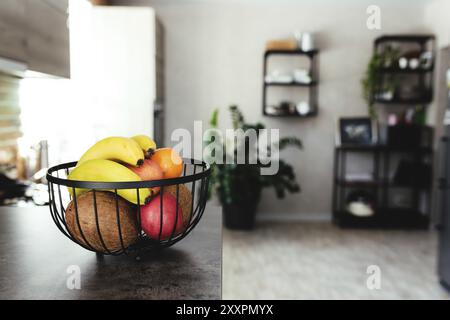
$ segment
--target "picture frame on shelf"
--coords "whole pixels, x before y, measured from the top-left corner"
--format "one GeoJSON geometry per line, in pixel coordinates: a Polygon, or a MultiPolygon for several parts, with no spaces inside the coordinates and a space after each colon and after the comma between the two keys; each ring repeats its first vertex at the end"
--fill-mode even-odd
{"type": "Polygon", "coordinates": [[[336,138],[336,144],[339,146],[368,146],[375,145],[378,139],[377,126],[375,122],[369,117],[351,117],[347,118],[341,118],[338,120],[336,138]]]}

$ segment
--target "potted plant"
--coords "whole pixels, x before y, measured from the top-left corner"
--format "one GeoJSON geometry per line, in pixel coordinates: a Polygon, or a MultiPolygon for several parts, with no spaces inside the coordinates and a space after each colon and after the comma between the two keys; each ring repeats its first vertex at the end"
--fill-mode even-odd
{"type": "MultiPolygon", "coordinates": [[[[227,163],[223,162],[223,164],[213,163],[210,184],[209,194],[215,193],[223,207],[224,215],[224,225],[228,228],[233,229],[248,230],[254,227],[256,213],[261,194],[263,188],[269,187],[273,187],[278,198],[284,198],[286,191],[291,193],[300,191],[300,187],[297,183],[293,168],[283,160],[279,160],[279,169],[274,175],[261,175],[260,169],[264,166],[259,159],[256,164],[247,163],[242,164],[238,164],[235,156],[233,163],[227,163]]],[[[230,111],[234,130],[241,129],[245,132],[252,129],[258,130],[266,128],[261,123],[253,124],[246,123],[242,114],[237,106],[230,106],[230,111]]],[[[278,144],[279,150],[284,149],[290,145],[301,149],[302,145],[300,140],[294,137],[287,137],[279,140],[278,144]]],[[[217,128],[218,110],[214,110],[210,123],[212,128],[217,128]]],[[[223,155],[224,159],[227,152],[237,154],[237,147],[227,148],[225,144],[223,147],[223,155]]],[[[250,159],[250,147],[245,147],[245,159],[250,159]]],[[[269,156],[274,145],[267,145],[269,156]]]]}
{"type": "Polygon", "coordinates": [[[388,46],[383,53],[374,53],[369,61],[363,78],[361,82],[364,99],[368,105],[368,112],[370,117],[375,120],[377,119],[377,113],[375,109],[375,103],[374,99],[376,95],[384,94],[385,95],[392,99],[397,83],[391,76],[387,78],[383,87],[380,87],[381,81],[381,77],[380,68],[393,68],[397,63],[400,56],[400,50],[388,46]]]}

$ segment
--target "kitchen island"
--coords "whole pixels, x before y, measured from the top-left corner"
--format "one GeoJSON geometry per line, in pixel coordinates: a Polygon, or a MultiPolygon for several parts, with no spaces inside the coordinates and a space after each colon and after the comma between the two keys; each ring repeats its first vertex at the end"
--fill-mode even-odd
{"type": "Polygon", "coordinates": [[[221,208],[207,205],[203,217],[197,226],[186,238],[169,248],[143,255],[139,262],[130,256],[105,256],[97,257],[95,253],[86,250],[74,243],[63,235],[52,221],[48,207],[0,207],[0,299],[221,299],[222,236],[221,231],[221,208]],[[74,278],[80,272],[79,282],[74,278]]]}

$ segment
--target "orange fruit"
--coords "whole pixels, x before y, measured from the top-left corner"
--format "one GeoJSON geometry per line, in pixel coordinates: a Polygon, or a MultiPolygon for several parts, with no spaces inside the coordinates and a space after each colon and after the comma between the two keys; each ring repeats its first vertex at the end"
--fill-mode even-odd
{"type": "Polygon", "coordinates": [[[151,157],[151,160],[155,161],[159,165],[162,170],[164,178],[172,178],[179,177],[183,170],[183,160],[177,152],[170,148],[158,148],[151,157]]]}

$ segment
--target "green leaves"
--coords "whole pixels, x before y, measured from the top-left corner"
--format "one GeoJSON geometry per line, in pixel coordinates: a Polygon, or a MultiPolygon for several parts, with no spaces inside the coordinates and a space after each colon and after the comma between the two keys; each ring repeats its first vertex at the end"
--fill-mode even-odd
{"type": "Polygon", "coordinates": [[[231,118],[233,127],[234,130],[245,127],[244,126],[244,118],[241,112],[236,105],[233,105],[229,107],[229,109],[231,114],[231,118]]]}
{"type": "Polygon", "coordinates": [[[217,109],[215,109],[212,114],[210,120],[210,124],[211,128],[217,128],[218,122],[218,118],[219,110],[217,109]]]}
{"type": "Polygon", "coordinates": [[[279,167],[279,171],[274,175],[261,176],[262,184],[263,182],[264,187],[269,187],[273,186],[275,190],[276,194],[278,198],[284,198],[285,196],[286,190],[291,193],[300,192],[300,187],[297,182],[295,174],[292,167],[288,164],[282,160],[280,160],[279,167]]]}
{"type": "MultiPolygon", "coordinates": [[[[291,165],[282,160],[279,160],[279,171],[273,175],[261,175],[261,169],[264,165],[260,163],[252,164],[237,164],[235,159],[235,163],[219,164],[213,164],[210,182],[209,197],[212,193],[216,193],[222,205],[229,204],[235,204],[258,203],[263,188],[273,187],[278,198],[283,198],[288,193],[300,192],[300,186],[298,185],[294,171],[291,165]]],[[[261,123],[251,124],[245,123],[244,116],[237,106],[234,105],[229,107],[232,123],[234,129],[241,129],[245,132],[252,129],[256,130],[265,129],[265,125],[261,123]]],[[[285,137],[279,140],[278,145],[280,150],[290,147],[302,148],[302,141],[295,137],[285,137]]],[[[210,123],[213,128],[217,128],[218,118],[218,111],[216,108],[211,117],[210,123]]],[[[245,148],[246,155],[245,159],[249,158],[250,148],[245,148]]]]}
{"type": "Polygon", "coordinates": [[[378,88],[380,81],[380,74],[379,70],[382,65],[383,61],[382,57],[378,54],[374,53],[367,67],[364,77],[361,81],[363,92],[363,97],[368,105],[368,111],[371,118],[374,119],[378,116],[374,107],[374,96],[378,90],[378,88]]]}

